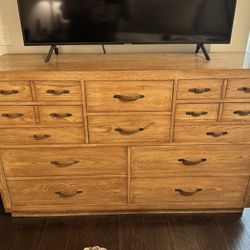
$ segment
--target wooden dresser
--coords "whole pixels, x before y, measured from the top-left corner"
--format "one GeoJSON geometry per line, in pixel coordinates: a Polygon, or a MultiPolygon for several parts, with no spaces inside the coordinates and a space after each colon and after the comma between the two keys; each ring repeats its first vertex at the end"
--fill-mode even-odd
{"type": "Polygon", "coordinates": [[[42,55],[7,55],[0,57],[0,190],[5,209],[14,216],[58,215],[71,214],[186,211],[241,211],[245,207],[250,206],[250,188],[249,184],[250,170],[250,55],[237,53],[214,53],[211,62],[204,61],[202,55],[182,54],[137,55],[61,55],[54,57],[49,64],[44,64],[42,55]]]}

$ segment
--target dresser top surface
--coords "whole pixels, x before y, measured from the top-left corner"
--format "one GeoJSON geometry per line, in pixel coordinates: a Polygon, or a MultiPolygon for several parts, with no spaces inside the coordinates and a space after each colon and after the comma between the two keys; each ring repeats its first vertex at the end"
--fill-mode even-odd
{"type": "Polygon", "coordinates": [[[130,71],[153,70],[223,70],[231,70],[250,69],[250,53],[243,53],[236,52],[232,53],[211,53],[211,61],[206,61],[204,57],[201,53],[197,55],[190,53],[176,53],[154,54],[112,54],[108,55],[94,54],[62,54],[58,56],[54,55],[49,63],[45,63],[44,60],[45,55],[39,54],[7,54],[0,57],[0,72],[11,71],[130,71]]]}

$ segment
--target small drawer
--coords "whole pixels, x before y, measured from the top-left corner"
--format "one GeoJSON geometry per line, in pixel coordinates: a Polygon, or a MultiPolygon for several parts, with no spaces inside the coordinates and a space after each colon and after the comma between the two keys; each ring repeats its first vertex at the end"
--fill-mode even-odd
{"type": "Polygon", "coordinates": [[[82,125],[83,123],[83,114],[82,107],[80,106],[39,106],[39,112],[40,120],[42,125],[60,125],[58,126],[65,125],[82,125]]]}
{"type": "Polygon", "coordinates": [[[0,102],[3,101],[7,101],[5,102],[12,101],[32,101],[32,97],[31,93],[30,84],[27,82],[0,82],[0,102]]]}
{"type": "Polygon", "coordinates": [[[228,83],[226,95],[227,98],[237,98],[241,99],[242,98],[246,98],[250,99],[250,79],[231,79],[227,81],[229,82],[228,83]]]}
{"type": "Polygon", "coordinates": [[[173,178],[132,178],[131,181],[132,203],[148,203],[152,204],[155,203],[160,204],[175,203],[218,202],[243,202],[244,196],[245,195],[248,181],[248,177],[175,177],[173,178]]]}
{"type": "Polygon", "coordinates": [[[224,105],[222,121],[231,122],[250,122],[250,103],[228,103],[224,104],[224,105]]]}
{"type": "Polygon", "coordinates": [[[149,116],[145,115],[130,116],[101,116],[88,116],[89,124],[90,142],[93,143],[134,143],[141,142],[169,142],[170,116],[160,115],[149,116]]]}
{"type": "Polygon", "coordinates": [[[65,127],[63,128],[20,128],[6,129],[4,128],[0,129],[1,139],[1,144],[22,144],[20,145],[27,144],[56,144],[79,143],[84,143],[84,128],[80,127],[65,127]]]}
{"type": "Polygon", "coordinates": [[[72,179],[68,178],[66,179],[44,180],[8,181],[8,185],[12,202],[12,204],[17,206],[46,205],[67,205],[84,204],[95,205],[112,204],[127,203],[127,178],[76,178],[72,179]]]}
{"type": "Polygon", "coordinates": [[[0,106],[0,125],[30,125],[28,124],[33,125],[36,123],[35,117],[35,114],[34,107],[30,106],[0,106]]]}
{"type": "Polygon", "coordinates": [[[72,81],[58,82],[52,81],[48,82],[48,81],[44,82],[40,81],[40,82],[36,81],[35,84],[37,100],[40,101],[80,101],[81,99],[81,91],[80,82],[70,82],[72,81]]]}
{"type": "Polygon", "coordinates": [[[249,138],[250,130],[250,126],[246,125],[203,125],[195,126],[184,125],[180,126],[176,126],[175,131],[174,142],[196,142],[215,143],[219,142],[224,143],[243,143],[250,142],[250,136],[249,138]]]}
{"type": "Polygon", "coordinates": [[[216,99],[221,98],[223,80],[209,79],[201,79],[199,80],[179,80],[178,85],[178,90],[177,99],[216,99]]]}
{"type": "Polygon", "coordinates": [[[216,122],[218,117],[219,108],[219,104],[177,104],[176,109],[176,121],[179,122],[216,122]]]}
{"type": "Polygon", "coordinates": [[[87,82],[86,88],[87,96],[87,107],[89,112],[107,112],[130,111],[171,111],[172,96],[173,86],[173,81],[143,81],[129,82],[131,81],[113,82],[108,81],[106,82],[87,82]]]}
{"type": "Polygon", "coordinates": [[[5,171],[7,177],[24,177],[59,176],[68,176],[72,175],[79,176],[101,176],[108,175],[127,176],[127,149],[124,147],[93,147],[89,148],[58,148],[48,149],[44,148],[42,149],[8,149],[1,151],[3,163],[5,171]]]}

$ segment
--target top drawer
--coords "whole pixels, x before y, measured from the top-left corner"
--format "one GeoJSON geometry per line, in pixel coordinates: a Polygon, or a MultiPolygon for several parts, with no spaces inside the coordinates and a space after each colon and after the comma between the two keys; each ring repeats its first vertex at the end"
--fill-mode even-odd
{"type": "Polygon", "coordinates": [[[250,79],[230,79],[228,82],[228,84],[226,96],[228,98],[249,98],[250,100],[250,79]]]}
{"type": "Polygon", "coordinates": [[[35,84],[37,100],[40,101],[80,101],[81,99],[81,89],[80,82],[66,81],[62,82],[56,81],[49,81],[51,82],[45,81],[36,81],[35,84]]]}
{"type": "Polygon", "coordinates": [[[0,82],[0,102],[3,101],[31,101],[32,99],[30,87],[30,84],[27,82],[0,82]]]}
{"type": "Polygon", "coordinates": [[[177,98],[180,99],[212,99],[221,98],[221,96],[223,80],[211,79],[202,79],[200,80],[180,80],[178,83],[178,93],[177,98]]]}
{"type": "Polygon", "coordinates": [[[86,90],[87,94],[87,107],[89,112],[106,112],[129,111],[167,111],[171,110],[172,97],[173,85],[173,81],[138,81],[132,82],[128,81],[114,82],[110,81],[100,82],[96,82],[87,82],[86,90]]]}

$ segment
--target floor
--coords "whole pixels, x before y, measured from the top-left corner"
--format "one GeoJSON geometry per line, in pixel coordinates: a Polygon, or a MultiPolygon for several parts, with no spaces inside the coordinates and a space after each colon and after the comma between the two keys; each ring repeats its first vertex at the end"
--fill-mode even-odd
{"type": "Polygon", "coordinates": [[[214,250],[234,249],[241,250],[250,250],[250,210],[245,210],[242,216],[238,214],[211,214],[185,215],[181,214],[177,215],[149,215],[95,216],[64,217],[50,218],[12,218],[4,213],[0,203],[0,250],[10,249],[13,250],[80,250],[88,246],[98,245],[105,247],[109,250],[166,250],[170,249],[191,250],[209,249],[214,250]]]}

